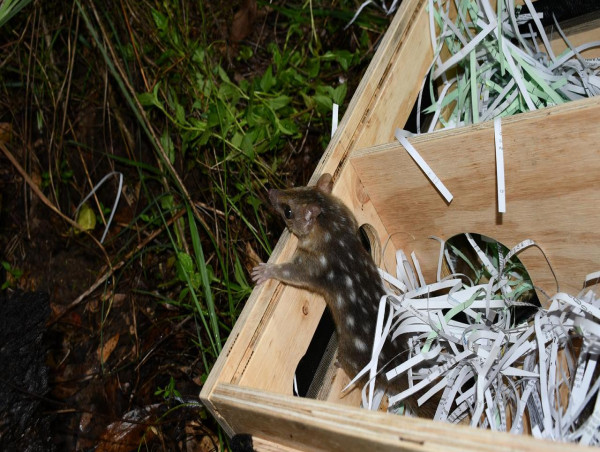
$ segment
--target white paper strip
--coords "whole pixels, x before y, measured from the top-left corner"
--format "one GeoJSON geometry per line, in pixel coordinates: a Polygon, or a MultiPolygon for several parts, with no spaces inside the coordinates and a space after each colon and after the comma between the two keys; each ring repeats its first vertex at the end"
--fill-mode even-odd
{"type": "Polygon", "coordinates": [[[502,136],[501,125],[501,117],[494,118],[494,120],[495,153],[496,157],[497,192],[498,212],[502,213],[506,213],[505,188],[504,165],[504,153],[502,136]]]}
{"type": "Polygon", "coordinates": [[[332,121],[331,136],[333,137],[334,134],[337,129],[338,125],[338,123],[339,105],[335,103],[333,103],[332,117],[332,121]]]}
{"type": "Polygon", "coordinates": [[[443,183],[425,161],[418,152],[399,131],[397,128],[396,130],[395,136],[400,143],[402,145],[417,164],[446,200],[449,204],[452,200],[453,196],[443,183]]]}
{"type": "MultiPolygon", "coordinates": [[[[363,387],[363,406],[379,407],[381,389],[374,386],[378,363],[378,354],[387,337],[397,343],[404,342],[409,350],[405,358],[386,369],[386,378],[408,380],[408,387],[398,394],[388,394],[391,408],[408,397],[420,392],[417,405],[435,403],[431,397],[441,392],[434,419],[457,423],[465,419],[473,426],[501,431],[508,431],[507,409],[511,414],[511,433],[522,433],[525,415],[534,437],[565,440],[594,445],[600,442],[600,379],[594,380],[600,352],[600,299],[589,288],[577,296],[559,292],[551,298],[549,309],[538,308],[534,318],[524,325],[514,326],[510,313],[517,305],[506,288],[508,281],[500,270],[511,257],[530,246],[539,247],[530,239],[517,244],[503,259],[501,252],[497,260],[485,256],[486,252],[468,236],[481,264],[492,276],[489,282],[466,288],[458,279],[441,280],[425,285],[420,272],[410,267],[411,263],[402,250],[396,251],[399,285],[409,282],[411,289],[399,296],[389,295],[381,299],[371,362],[357,376],[369,374],[369,383],[363,387]],[[575,334],[582,339],[581,348],[574,348],[569,344],[575,334]],[[569,399],[565,404],[565,389],[569,399]]],[[[600,272],[588,274],[587,282],[594,283],[600,272]]],[[[397,279],[380,271],[384,280],[393,281],[397,279]]],[[[417,255],[412,252],[412,265],[418,265],[417,255]]]]}

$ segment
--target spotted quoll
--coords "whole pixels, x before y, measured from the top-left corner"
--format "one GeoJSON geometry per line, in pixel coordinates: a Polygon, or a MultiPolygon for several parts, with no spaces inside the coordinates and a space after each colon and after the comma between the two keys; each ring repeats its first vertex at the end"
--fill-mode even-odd
{"type": "MultiPolygon", "coordinates": [[[[315,187],[300,187],[284,190],[269,190],[270,202],[283,218],[290,232],[298,237],[298,246],[290,262],[280,264],[262,263],[253,269],[252,278],[258,285],[272,278],[290,285],[315,292],[323,296],[333,317],[338,338],[338,362],[351,379],[370,361],[379,302],[386,292],[376,266],[360,240],[357,221],[351,211],[337,198],[331,194],[333,184],[331,174],[322,174],[315,187]]],[[[404,357],[403,347],[387,340],[380,358],[380,366],[397,356],[404,357]]],[[[395,394],[407,386],[394,383],[395,394]]],[[[384,384],[385,377],[381,375],[378,380],[384,384]]]]}

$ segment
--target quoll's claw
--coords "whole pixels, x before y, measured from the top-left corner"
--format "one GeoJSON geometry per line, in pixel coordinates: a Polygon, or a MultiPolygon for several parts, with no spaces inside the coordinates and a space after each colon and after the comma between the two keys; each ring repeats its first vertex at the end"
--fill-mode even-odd
{"type": "Polygon", "coordinates": [[[259,265],[253,268],[251,275],[254,282],[259,285],[266,281],[270,279],[269,274],[269,264],[265,263],[260,263],[259,265]]]}

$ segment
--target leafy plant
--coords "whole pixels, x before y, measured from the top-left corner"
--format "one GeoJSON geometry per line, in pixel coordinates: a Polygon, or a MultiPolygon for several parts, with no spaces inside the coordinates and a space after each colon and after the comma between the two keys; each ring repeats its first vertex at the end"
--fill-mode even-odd
{"type": "Polygon", "coordinates": [[[23,271],[19,269],[12,266],[9,262],[5,261],[1,261],[0,264],[8,275],[4,283],[0,286],[0,290],[4,290],[15,285],[15,282],[23,275],[23,271]]]}
{"type": "Polygon", "coordinates": [[[169,400],[176,397],[181,397],[181,393],[175,388],[175,380],[171,375],[169,382],[164,388],[158,387],[154,394],[162,396],[165,400],[169,400]]]}
{"type": "MultiPolygon", "coordinates": [[[[237,238],[249,232],[264,253],[270,253],[270,240],[264,228],[265,219],[261,204],[263,185],[268,180],[278,180],[279,154],[290,140],[300,140],[307,132],[299,127],[304,123],[322,131],[321,146],[326,145],[332,103],[343,104],[347,94],[347,86],[341,74],[360,61],[361,49],[321,51],[319,47],[297,45],[306,34],[300,22],[290,21],[281,43],[271,42],[261,52],[262,61],[269,62],[260,73],[234,79],[221,63],[220,56],[205,39],[190,39],[190,26],[177,8],[169,9],[156,5],[151,11],[152,24],[159,39],[155,48],[145,50],[155,58],[160,76],[147,91],[136,94],[140,105],[154,118],[153,123],[165,124],[159,140],[171,164],[199,174],[206,181],[198,190],[209,192],[220,212],[218,235],[208,228],[197,230],[198,217],[191,205],[173,205],[174,209],[185,208],[188,213],[187,225],[180,223],[180,229],[188,232],[172,241],[177,253],[176,266],[177,278],[184,286],[178,297],[180,303],[190,296],[197,313],[204,323],[204,313],[208,314],[207,330],[214,354],[220,349],[221,336],[218,316],[226,313],[230,323],[237,317],[241,303],[251,290],[244,273],[237,238]],[[207,264],[203,242],[210,244],[215,257],[214,264],[207,264]],[[182,237],[191,237],[193,253],[181,249],[186,247],[182,237]],[[239,219],[244,230],[238,225],[232,228],[231,217],[239,219]],[[222,305],[223,295],[227,301],[228,310],[222,305]]],[[[259,57],[251,47],[243,46],[236,58],[241,65],[259,57]]],[[[128,49],[122,57],[132,53],[128,49]]]]}

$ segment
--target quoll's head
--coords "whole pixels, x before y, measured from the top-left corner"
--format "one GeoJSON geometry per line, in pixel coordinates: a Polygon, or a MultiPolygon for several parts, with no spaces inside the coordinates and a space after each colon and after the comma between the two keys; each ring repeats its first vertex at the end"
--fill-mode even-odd
{"type": "Polygon", "coordinates": [[[315,187],[301,187],[284,190],[277,190],[273,189],[269,190],[269,198],[272,205],[277,210],[284,220],[289,230],[295,235],[301,238],[310,234],[317,222],[318,217],[322,214],[322,210],[326,194],[330,194],[332,189],[332,180],[331,175],[326,173],[321,176],[315,187]]]}

